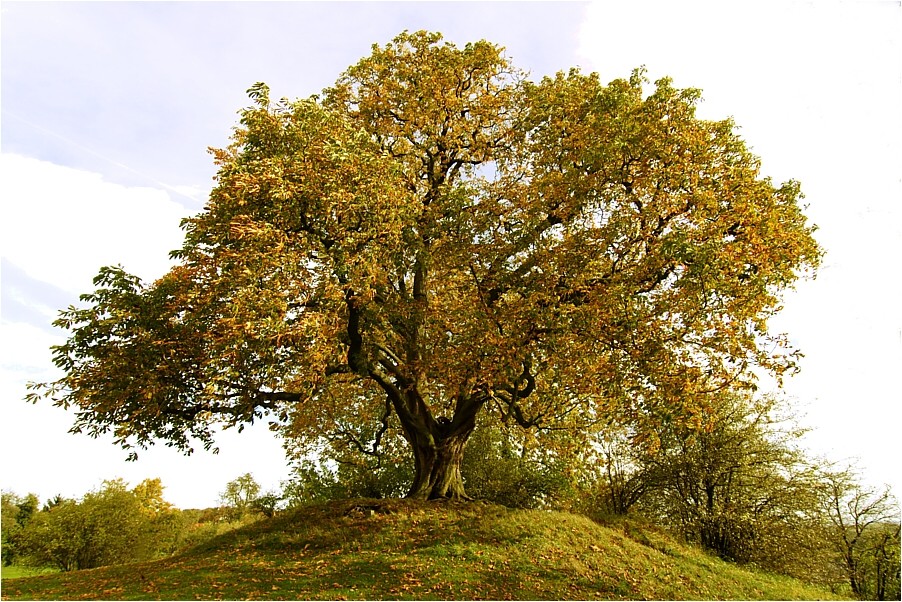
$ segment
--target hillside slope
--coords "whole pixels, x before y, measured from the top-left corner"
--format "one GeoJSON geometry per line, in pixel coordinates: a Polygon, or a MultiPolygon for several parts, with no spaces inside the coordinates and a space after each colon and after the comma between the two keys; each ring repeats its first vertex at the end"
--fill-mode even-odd
{"type": "Polygon", "coordinates": [[[584,517],[565,513],[513,510],[488,504],[418,503],[402,500],[333,502],[293,511],[228,534],[180,555],[160,561],[2,581],[2,599],[533,599],[828,599],[831,594],[787,578],[742,570],[651,530],[630,536],[615,528],[605,528],[584,517]]]}

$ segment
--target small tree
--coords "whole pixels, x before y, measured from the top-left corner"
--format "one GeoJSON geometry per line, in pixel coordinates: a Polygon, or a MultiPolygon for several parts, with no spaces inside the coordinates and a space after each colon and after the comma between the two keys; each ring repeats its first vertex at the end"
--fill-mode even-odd
{"type": "Polygon", "coordinates": [[[220,499],[223,505],[231,509],[235,516],[239,518],[244,516],[254,509],[254,504],[258,497],[261,489],[260,485],[256,482],[251,473],[245,473],[234,480],[227,483],[225,490],[220,495],[220,499]]]}
{"type": "Polygon", "coordinates": [[[687,536],[726,559],[755,564],[777,571],[811,579],[821,579],[823,542],[818,501],[818,474],[798,444],[804,430],[797,427],[781,401],[775,397],[758,398],[741,391],[726,391],[710,398],[711,419],[695,429],[673,425],[661,431],[658,453],[636,453],[631,459],[637,466],[646,490],[640,504],[645,511],[678,528],[687,536]]]}
{"type": "Polygon", "coordinates": [[[318,432],[318,437],[301,437],[286,442],[286,447],[296,462],[292,478],[282,486],[292,505],[314,500],[349,498],[382,498],[403,496],[413,477],[413,466],[406,452],[407,445],[399,425],[387,403],[381,407],[360,406],[360,411],[373,410],[374,416],[359,416],[355,419],[336,420],[318,432]]]}
{"type": "Polygon", "coordinates": [[[646,471],[648,459],[647,452],[642,445],[636,445],[628,428],[611,427],[602,430],[591,438],[582,455],[582,468],[580,482],[583,499],[580,505],[588,514],[617,515],[625,515],[641,500],[651,485],[650,475],[646,471]]]}
{"type": "Polygon", "coordinates": [[[257,497],[252,504],[254,509],[268,518],[272,518],[278,509],[280,504],[284,498],[282,495],[274,491],[268,491],[265,493],[257,497]]]}
{"type": "Polygon", "coordinates": [[[23,553],[35,564],[53,566],[65,571],[96,566],[87,557],[86,526],[85,514],[75,500],[65,500],[48,511],[39,513],[28,527],[21,533],[20,544],[23,553]]]}
{"type": "Polygon", "coordinates": [[[154,543],[155,555],[165,555],[175,552],[181,544],[190,519],[170,503],[164,499],[164,486],[160,478],[144,479],[131,490],[138,501],[142,513],[149,519],[154,543]]]}
{"type": "Polygon", "coordinates": [[[900,589],[899,582],[899,532],[900,520],[898,504],[888,486],[882,489],[863,486],[858,480],[853,470],[849,469],[835,471],[826,471],[822,478],[822,505],[831,525],[830,542],[840,557],[843,569],[853,594],[860,599],[898,599],[900,589]]]}
{"type": "Polygon", "coordinates": [[[870,547],[872,551],[874,580],[874,600],[898,600],[902,594],[900,590],[900,552],[900,523],[883,525],[877,532],[870,547]]]}
{"type": "Polygon", "coordinates": [[[288,508],[296,508],[313,502],[340,498],[345,497],[342,493],[337,493],[339,485],[333,471],[325,469],[321,463],[306,459],[295,464],[288,479],[281,484],[283,496],[288,508]]]}

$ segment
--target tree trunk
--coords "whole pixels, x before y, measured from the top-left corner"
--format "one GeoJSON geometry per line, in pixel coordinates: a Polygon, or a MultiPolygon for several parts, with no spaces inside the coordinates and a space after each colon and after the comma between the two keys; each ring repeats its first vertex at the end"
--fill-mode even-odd
{"type": "Polygon", "coordinates": [[[406,497],[417,499],[443,499],[466,500],[472,499],[466,495],[460,468],[466,443],[470,433],[461,434],[445,437],[420,436],[416,435],[409,437],[415,461],[415,478],[406,497]]]}

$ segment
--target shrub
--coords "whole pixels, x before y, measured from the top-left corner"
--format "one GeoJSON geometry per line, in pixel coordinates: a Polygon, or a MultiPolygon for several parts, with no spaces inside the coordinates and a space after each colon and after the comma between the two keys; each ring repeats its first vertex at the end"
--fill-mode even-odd
{"type": "Polygon", "coordinates": [[[157,512],[148,512],[140,497],[128,489],[123,481],[105,481],[100,490],[86,494],[81,501],[63,500],[44,511],[37,512],[17,536],[17,549],[34,564],[55,567],[68,571],[150,559],[172,548],[177,537],[178,523],[168,509],[157,512]]]}

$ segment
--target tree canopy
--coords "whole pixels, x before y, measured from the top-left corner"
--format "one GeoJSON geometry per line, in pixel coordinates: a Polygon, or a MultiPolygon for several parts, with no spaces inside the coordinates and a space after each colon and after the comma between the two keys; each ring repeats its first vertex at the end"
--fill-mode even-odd
{"type": "Polygon", "coordinates": [[[512,65],[500,48],[484,40],[458,48],[433,32],[402,33],[344,72],[333,86],[308,99],[274,101],[264,83],[254,85],[229,147],[213,151],[219,174],[205,210],[183,222],[185,244],[172,253],[178,264],[156,282],[146,284],[120,267],[102,267],[91,292],[55,322],[72,333],[53,353],[65,376],[33,393],[76,410],[75,431],[110,433],[128,450],[162,440],[190,452],[195,438],[210,449],[216,425],[239,426],[266,416],[289,441],[311,444],[369,422],[373,446],[396,420],[413,454],[415,470],[410,497],[466,497],[459,467],[464,447],[481,412],[532,429],[583,428],[606,421],[630,421],[642,440],[660,420],[703,425],[708,397],[719,390],[752,386],[757,371],[778,377],[795,366],[795,352],[766,323],[779,308],[781,291],[817,267],[820,252],[800,205],[800,186],[793,181],[778,185],[759,174],[759,162],[736,133],[732,120],[710,121],[695,117],[701,92],[661,79],[650,92],[641,70],[607,85],[576,69],[534,82],[512,65]]]}

